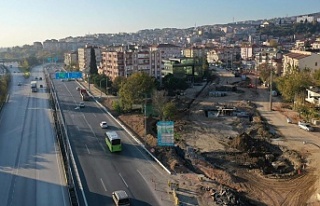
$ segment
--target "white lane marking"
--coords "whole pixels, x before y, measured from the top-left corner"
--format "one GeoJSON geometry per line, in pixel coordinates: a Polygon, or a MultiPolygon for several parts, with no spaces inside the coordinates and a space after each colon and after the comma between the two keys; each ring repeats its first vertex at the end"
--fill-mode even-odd
{"type": "Polygon", "coordinates": [[[102,148],[104,152],[106,152],[105,145],[103,145],[100,141],[99,143],[100,147],[102,148]]]}
{"type": "Polygon", "coordinates": [[[105,191],[107,191],[107,190],[103,181],[101,177],[100,179],[101,183],[105,191]]]}
{"type": "Polygon", "coordinates": [[[91,154],[89,149],[87,145],[85,144],[88,154],[91,154]]]}
{"type": "Polygon", "coordinates": [[[141,176],[144,180],[146,183],[147,181],[140,171],[138,169],[137,171],[141,176]]]}
{"type": "MultiPolygon", "coordinates": [[[[57,148],[56,141],[53,136],[52,134],[53,142],[54,140],[54,145],[56,160],[58,166],[59,176],[60,181],[64,181],[62,179],[62,177],[66,178],[64,179],[65,185],[62,186],[65,186],[67,185],[67,179],[66,175],[67,175],[64,171],[63,173],[63,169],[58,155],[59,151],[57,148]]],[[[61,191],[64,204],[65,203],[67,202],[64,191],[64,187],[60,187],[61,189],[61,191]]]]}
{"type": "Polygon", "coordinates": [[[119,175],[126,186],[128,188],[129,188],[127,184],[121,174],[119,172],[119,175]]]}
{"type": "MultiPolygon", "coordinates": [[[[141,145],[132,144],[134,145],[134,146],[141,154],[145,159],[147,161],[162,175],[161,169],[160,171],[158,168],[150,159],[145,153],[144,155],[144,152],[139,149],[139,145],[141,148],[141,145]]],[[[134,141],[130,138],[128,138],[131,143],[134,143],[134,141]]],[[[151,171],[150,168],[149,170],[151,171]]]]}

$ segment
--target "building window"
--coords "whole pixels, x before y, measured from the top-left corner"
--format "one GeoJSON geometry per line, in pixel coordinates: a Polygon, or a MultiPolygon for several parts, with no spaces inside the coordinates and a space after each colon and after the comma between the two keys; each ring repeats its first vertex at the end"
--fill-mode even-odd
{"type": "Polygon", "coordinates": [[[317,66],[317,62],[315,62],[315,66],[317,66]]]}

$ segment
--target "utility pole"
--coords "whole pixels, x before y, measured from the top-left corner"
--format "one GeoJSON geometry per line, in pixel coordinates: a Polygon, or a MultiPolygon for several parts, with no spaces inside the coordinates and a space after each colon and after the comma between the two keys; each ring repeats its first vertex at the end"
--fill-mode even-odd
{"type": "Polygon", "coordinates": [[[273,75],[273,71],[271,67],[270,70],[270,95],[269,99],[270,111],[272,111],[272,93],[273,89],[272,89],[273,75]]]}
{"type": "Polygon", "coordinates": [[[144,110],[145,116],[145,136],[147,136],[147,94],[145,94],[145,106],[144,110]]]}

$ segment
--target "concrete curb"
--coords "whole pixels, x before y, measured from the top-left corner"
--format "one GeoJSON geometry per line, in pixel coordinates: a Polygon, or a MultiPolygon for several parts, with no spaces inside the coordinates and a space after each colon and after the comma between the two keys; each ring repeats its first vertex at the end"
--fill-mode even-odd
{"type": "MultiPolygon", "coordinates": [[[[142,142],[138,139],[127,129],[125,125],[124,125],[108,111],[107,108],[98,101],[91,92],[88,91],[88,93],[101,108],[103,108],[104,111],[125,130],[132,138],[133,139],[147,152],[149,156],[159,164],[167,173],[171,175],[172,174],[169,169],[166,168],[153,154],[149,151],[148,150],[142,142]]],[[[86,89],[88,89],[88,88],[84,86],[81,82],[77,81],[80,86],[86,89]]]]}

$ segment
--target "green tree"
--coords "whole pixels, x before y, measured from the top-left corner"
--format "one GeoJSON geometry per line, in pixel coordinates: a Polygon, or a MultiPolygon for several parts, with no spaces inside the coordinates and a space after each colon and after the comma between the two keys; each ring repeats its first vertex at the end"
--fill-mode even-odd
{"type": "Polygon", "coordinates": [[[272,47],[277,48],[278,44],[276,40],[275,39],[271,39],[269,42],[269,45],[272,47]]]}
{"type": "Polygon", "coordinates": [[[258,66],[259,76],[263,83],[264,82],[265,82],[269,80],[270,78],[270,73],[271,67],[269,68],[267,63],[263,63],[258,66]]]}
{"type": "Polygon", "coordinates": [[[125,110],[131,110],[133,104],[139,104],[143,103],[144,99],[145,99],[146,95],[150,95],[155,87],[155,83],[153,78],[152,78],[147,74],[143,72],[136,72],[127,78],[127,81],[122,82],[120,87],[119,94],[124,111],[125,110]]]}
{"type": "Polygon", "coordinates": [[[302,93],[306,91],[306,87],[307,88],[313,84],[310,72],[306,71],[298,71],[291,73],[287,74],[284,76],[278,77],[275,81],[278,89],[282,95],[285,101],[294,102],[294,101],[296,94],[302,93]]]}
{"type": "Polygon", "coordinates": [[[95,50],[92,46],[91,48],[90,53],[90,61],[89,70],[89,74],[98,74],[98,72],[96,60],[95,50]]]}
{"type": "Polygon", "coordinates": [[[120,89],[122,83],[126,81],[127,78],[122,76],[117,76],[113,81],[111,86],[112,88],[113,93],[118,93],[118,92],[120,89]]]}
{"type": "Polygon", "coordinates": [[[177,108],[174,102],[168,102],[164,105],[163,112],[163,116],[164,120],[173,120],[174,116],[177,112],[177,108]]]}
{"type": "Polygon", "coordinates": [[[185,79],[175,77],[173,74],[167,74],[163,79],[162,81],[164,88],[168,93],[169,96],[174,94],[174,91],[179,90],[184,90],[188,88],[188,84],[185,79]]]}
{"type": "Polygon", "coordinates": [[[29,69],[29,61],[28,63],[27,59],[23,59],[20,63],[20,66],[25,69],[29,69]]]}
{"type": "Polygon", "coordinates": [[[313,75],[313,78],[315,82],[315,86],[320,86],[320,69],[318,69],[314,71],[312,77],[313,75]]]}

